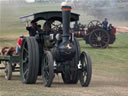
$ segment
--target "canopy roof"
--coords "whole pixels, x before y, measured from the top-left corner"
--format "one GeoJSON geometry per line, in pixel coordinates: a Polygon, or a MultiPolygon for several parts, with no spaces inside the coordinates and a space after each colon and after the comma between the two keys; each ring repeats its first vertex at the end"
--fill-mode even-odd
{"type": "MultiPolygon", "coordinates": [[[[20,17],[21,20],[24,21],[32,21],[32,19],[35,23],[36,22],[40,20],[56,20],[62,22],[62,11],[45,11],[47,12],[42,12],[34,13],[30,15],[20,17]]],[[[76,21],[80,20],[79,19],[79,17],[80,15],[75,13],[71,13],[71,22],[76,21]]]]}

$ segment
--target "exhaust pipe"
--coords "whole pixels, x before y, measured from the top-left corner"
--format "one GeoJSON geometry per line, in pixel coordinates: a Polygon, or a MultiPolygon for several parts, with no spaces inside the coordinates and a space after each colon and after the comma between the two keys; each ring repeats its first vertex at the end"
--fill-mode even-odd
{"type": "Polygon", "coordinates": [[[63,29],[63,39],[62,37],[63,41],[63,42],[67,42],[69,39],[69,34],[70,24],[71,10],[71,6],[66,2],[64,2],[60,5],[62,6],[61,10],[62,8],[62,15],[63,29]]]}

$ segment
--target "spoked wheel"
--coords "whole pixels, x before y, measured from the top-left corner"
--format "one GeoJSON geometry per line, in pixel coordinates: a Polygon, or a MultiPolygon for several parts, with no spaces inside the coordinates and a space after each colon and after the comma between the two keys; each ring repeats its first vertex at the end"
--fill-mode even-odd
{"type": "Polygon", "coordinates": [[[39,64],[39,50],[37,42],[34,37],[28,37],[24,39],[22,43],[21,51],[21,55],[20,68],[20,75],[21,73],[22,82],[26,84],[32,84],[36,83],[37,78],[38,74],[39,64]]]}
{"type": "Polygon", "coordinates": [[[12,66],[10,62],[6,62],[5,65],[5,79],[7,80],[11,80],[12,74],[12,66]]]}
{"type": "Polygon", "coordinates": [[[76,54],[74,59],[72,59],[74,60],[68,63],[70,64],[72,68],[73,68],[75,69],[70,71],[72,72],[66,73],[62,73],[62,78],[64,82],[64,83],[69,84],[76,84],[78,81],[78,67],[77,66],[79,62],[80,52],[80,45],[78,40],[76,39],[78,38],[74,38],[74,43],[76,51],[76,54]]]}
{"type": "Polygon", "coordinates": [[[109,44],[110,38],[108,33],[103,29],[97,29],[92,32],[91,33],[89,36],[89,42],[92,47],[97,48],[106,48],[109,44]]]}
{"type": "Polygon", "coordinates": [[[45,51],[43,58],[42,67],[42,75],[44,83],[45,88],[46,87],[50,87],[52,83],[54,76],[54,69],[53,64],[54,60],[53,62],[53,57],[50,51],[45,51]]]}
{"type": "Polygon", "coordinates": [[[82,64],[80,71],[79,69],[80,82],[81,86],[86,87],[90,84],[92,72],[92,66],[90,57],[88,53],[84,52],[82,52],[80,58],[81,66],[82,64]]]}
{"type": "Polygon", "coordinates": [[[102,23],[100,21],[96,20],[91,20],[93,21],[90,21],[87,27],[88,28],[93,28],[98,27],[102,27],[102,23]]]}

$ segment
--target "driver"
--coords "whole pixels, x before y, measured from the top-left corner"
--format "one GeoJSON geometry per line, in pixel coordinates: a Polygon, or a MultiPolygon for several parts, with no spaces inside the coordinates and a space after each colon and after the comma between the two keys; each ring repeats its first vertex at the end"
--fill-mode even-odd
{"type": "Polygon", "coordinates": [[[47,36],[48,35],[51,33],[51,23],[48,21],[46,21],[43,26],[43,30],[47,36]]]}
{"type": "Polygon", "coordinates": [[[106,17],[103,22],[102,21],[103,27],[106,31],[108,26],[108,21],[106,17]]]}
{"type": "Polygon", "coordinates": [[[28,23],[26,23],[26,30],[30,31],[29,32],[30,37],[31,36],[35,36],[37,33],[38,28],[37,30],[37,24],[33,21],[31,21],[31,26],[28,25],[28,23]]]}

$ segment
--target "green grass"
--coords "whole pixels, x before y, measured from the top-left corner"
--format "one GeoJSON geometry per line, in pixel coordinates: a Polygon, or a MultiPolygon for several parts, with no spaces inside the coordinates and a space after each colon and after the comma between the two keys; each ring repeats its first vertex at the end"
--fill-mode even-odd
{"type": "Polygon", "coordinates": [[[128,39],[128,34],[119,34],[115,37],[117,37],[116,40],[116,42],[112,45],[110,45],[110,47],[106,49],[96,49],[89,47],[91,46],[85,45],[84,46],[84,41],[81,41],[80,43],[82,46],[81,45],[82,49],[83,50],[87,50],[87,51],[91,56],[93,62],[93,66],[96,71],[100,71],[105,72],[103,71],[110,72],[124,73],[128,73],[128,61],[127,63],[128,59],[128,41],[127,43],[128,39]]]}

